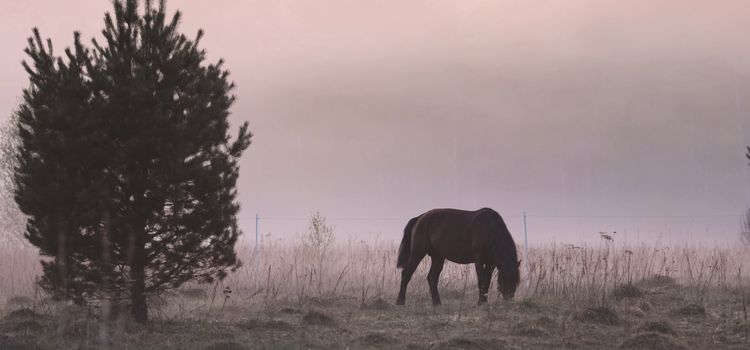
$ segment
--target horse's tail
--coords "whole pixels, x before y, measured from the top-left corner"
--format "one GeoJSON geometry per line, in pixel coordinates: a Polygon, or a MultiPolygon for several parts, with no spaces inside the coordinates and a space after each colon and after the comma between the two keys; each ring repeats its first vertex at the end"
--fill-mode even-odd
{"type": "Polygon", "coordinates": [[[398,253],[397,268],[401,268],[405,267],[409,259],[411,251],[411,244],[412,232],[414,227],[420,217],[416,217],[409,220],[409,221],[404,229],[404,235],[400,244],[398,253]]]}

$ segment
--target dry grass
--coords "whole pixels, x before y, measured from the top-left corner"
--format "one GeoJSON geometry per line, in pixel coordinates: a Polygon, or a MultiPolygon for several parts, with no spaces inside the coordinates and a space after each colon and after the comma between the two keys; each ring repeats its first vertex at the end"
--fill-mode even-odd
{"type": "Polygon", "coordinates": [[[594,246],[551,245],[531,248],[522,270],[522,281],[513,303],[501,302],[493,285],[490,305],[476,307],[478,295],[473,267],[446,263],[439,285],[445,304],[438,308],[431,307],[426,280],[429,258],[417,270],[408,289],[406,307],[393,306],[401,276],[395,265],[397,246],[395,242],[349,242],[331,247],[323,258],[303,245],[269,244],[259,254],[244,246],[239,249],[245,266],[218,285],[187,285],[176,292],[150,299],[152,322],[145,327],[123,319],[110,325],[97,320],[97,308],[78,308],[48,300],[33,284],[39,271],[37,255],[25,250],[10,250],[0,255],[0,301],[3,307],[0,325],[0,348],[36,349],[85,348],[147,349],[364,348],[468,348],[472,349],[525,348],[667,348],[671,346],[691,348],[748,348],[750,331],[747,312],[750,278],[744,265],[750,261],[748,251],[737,248],[709,248],[682,246],[616,246],[608,240],[594,246]],[[221,292],[227,288],[233,291],[228,298],[221,292]]]}

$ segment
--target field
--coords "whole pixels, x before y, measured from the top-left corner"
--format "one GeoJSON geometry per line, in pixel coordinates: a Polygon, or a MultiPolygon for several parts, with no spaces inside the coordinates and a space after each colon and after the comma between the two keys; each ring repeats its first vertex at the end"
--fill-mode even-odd
{"type": "Polygon", "coordinates": [[[245,266],[219,284],[186,286],[166,295],[151,298],[149,325],[138,325],[124,318],[111,323],[99,322],[97,306],[80,307],[52,301],[34,286],[39,261],[33,251],[5,248],[0,257],[0,299],[3,303],[0,324],[0,349],[404,349],[594,349],[611,348],[642,349],[750,349],[750,324],[747,305],[750,301],[750,275],[747,270],[750,252],[740,247],[703,247],[651,245],[623,246],[603,239],[598,245],[578,246],[560,244],[532,247],[522,263],[522,281],[514,301],[500,301],[493,282],[489,304],[478,306],[474,266],[447,264],[439,282],[443,305],[436,308],[431,305],[426,280],[429,258],[424,260],[409,286],[406,306],[393,306],[401,273],[395,268],[396,242],[343,242],[321,252],[301,244],[267,244],[260,253],[244,247],[239,248],[245,266]]]}

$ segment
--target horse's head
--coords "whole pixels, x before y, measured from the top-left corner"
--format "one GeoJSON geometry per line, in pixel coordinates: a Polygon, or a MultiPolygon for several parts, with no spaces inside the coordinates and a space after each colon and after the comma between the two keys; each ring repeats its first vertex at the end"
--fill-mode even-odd
{"type": "Polygon", "coordinates": [[[498,289],[505,299],[512,299],[520,282],[520,261],[517,254],[515,243],[502,217],[496,211],[489,209],[480,209],[473,219],[472,226],[483,223],[490,229],[483,231],[488,233],[488,239],[493,258],[493,263],[499,268],[498,289]]]}
{"type": "Polygon", "coordinates": [[[502,264],[499,268],[498,289],[503,296],[504,299],[508,300],[513,298],[520,281],[520,271],[519,269],[521,261],[510,261],[502,264]]]}

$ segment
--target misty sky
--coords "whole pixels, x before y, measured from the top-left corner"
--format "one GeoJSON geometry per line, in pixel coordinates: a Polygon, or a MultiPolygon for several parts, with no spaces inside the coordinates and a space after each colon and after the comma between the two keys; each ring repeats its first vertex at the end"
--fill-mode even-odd
{"type": "MultiPolygon", "coordinates": [[[[596,239],[598,231],[614,231],[632,241],[687,237],[709,241],[735,239],[742,214],[750,201],[750,168],[743,153],[750,141],[750,3],[743,1],[458,1],[434,0],[370,1],[330,0],[304,1],[170,1],[169,10],[183,10],[182,30],[191,38],[199,27],[207,32],[202,44],[212,62],[223,56],[237,86],[237,102],[230,117],[235,125],[247,119],[255,136],[240,165],[241,224],[249,240],[255,234],[255,214],[262,216],[261,231],[280,238],[306,230],[306,217],[318,210],[330,219],[342,238],[398,238],[407,219],[433,207],[479,208],[488,205],[503,214],[518,242],[523,236],[522,212],[529,212],[529,241],[596,239]]],[[[32,26],[38,26],[43,36],[52,38],[58,53],[72,44],[72,31],[79,30],[86,39],[100,34],[104,12],[112,7],[107,0],[48,1],[0,2],[0,43],[5,53],[0,56],[0,118],[8,118],[28,81],[20,63],[32,26]]]]}

